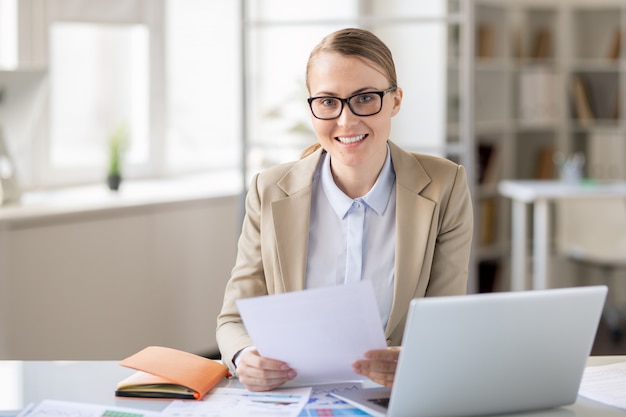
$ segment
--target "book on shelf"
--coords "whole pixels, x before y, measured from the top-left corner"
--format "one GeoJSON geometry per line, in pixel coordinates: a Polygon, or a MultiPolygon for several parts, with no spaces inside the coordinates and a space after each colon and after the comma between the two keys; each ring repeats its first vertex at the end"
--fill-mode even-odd
{"type": "Polygon", "coordinates": [[[571,90],[575,116],[581,125],[588,126],[593,122],[594,118],[590,102],[589,87],[580,75],[573,75],[572,79],[571,90]]]}
{"type": "Polygon", "coordinates": [[[626,138],[617,131],[598,131],[591,132],[587,139],[587,154],[586,159],[587,171],[589,178],[604,180],[620,179],[626,177],[626,167],[623,161],[623,156],[626,155],[626,138]]]}
{"type": "Polygon", "coordinates": [[[498,278],[500,267],[499,261],[495,260],[483,260],[478,263],[478,275],[479,279],[478,292],[483,293],[493,292],[497,290],[498,286],[498,278]]]}
{"type": "Polygon", "coordinates": [[[220,362],[180,350],[158,346],[150,346],[120,361],[120,365],[137,371],[117,384],[115,395],[121,397],[161,398],[178,399],[201,399],[224,378],[228,376],[228,368],[220,362]]]}
{"type": "Polygon", "coordinates": [[[550,30],[546,28],[543,28],[536,33],[535,36],[533,48],[531,53],[531,57],[537,59],[544,59],[550,57],[551,49],[552,35],[550,30]]]}
{"type": "Polygon", "coordinates": [[[501,158],[498,147],[492,143],[483,142],[478,145],[478,183],[484,185],[495,184],[499,178],[499,174],[501,158]]]}
{"type": "Polygon", "coordinates": [[[555,163],[554,159],[555,151],[553,147],[548,146],[543,148],[538,151],[537,163],[535,173],[535,178],[541,180],[549,180],[555,178],[555,163]]]}
{"type": "Polygon", "coordinates": [[[483,24],[478,27],[477,39],[476,52],[477,57],[482,58],[490,58],[494,56],[494,37],[493,30],[490,25],[483,24]]]}
{"type": "Polygon", "coordinates": [[[622,34],[619,28],[614,31],[614,32],[607,54],[607,58],[612,61],[620,58],[621,52],[621,40],[622,34]]]}
{"type": "Polygon", "coordinates": [[[518,78],[518,103],[519,119],[521,123],[532,125],[544,125],[554,123],[558,118],[558,114],[557,93],[556,89],[557,83],[557,76],[554,71],[548,68],[540,67],[534,67],[521,71],[518,78]]]}
{"type": "Polygon", "coordinates": [[[495,243],[496,237],[496,202],[494,198],[487,198],[480,201],[480,226],[479,243],[482,245],[489,245],[495,243]]]}

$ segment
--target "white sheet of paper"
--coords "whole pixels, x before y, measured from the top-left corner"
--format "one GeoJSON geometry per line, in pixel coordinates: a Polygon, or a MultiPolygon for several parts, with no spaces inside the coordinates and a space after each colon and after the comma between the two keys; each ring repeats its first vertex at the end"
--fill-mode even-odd
{"type": "Polygon", "coordinates": [[[235,388],[225,388],[219,387],[214,389],[201,401],[190,401],[176,400],[170,403],[162,412],[162,416],[173,417],[234,417],[249,416],[298,417],[307,403],[311,393],[311,387],[284,389],[262,392],[251,392],[245,389],[235,388]]]}
{"type": "Polygon", "coordinates": [[[142,410],[137,408],[110,406],[98,404],[64,401],[45,399],[32,409],[25,410],[19,415],[24,415],[27,417],[67,417],[71,416],[90,417],[118,416],[135,417],[161,417],[160,412],[142,410]]]}
{"type": "Polygon", "coordinates": [[[237,305],[248,333],[262,356],[284,361],[297,371],[298,375],[295,381],[344,380],[364,379],[352,371],[352,363],[362,357],[367,350],[376,349],[383,349],[387,347],[375,297],[372,286],[368,281],[352,284],[348,284],[238,300],[237,305]]]}
{"type": "Polygon", "coordinates": [[[584,372],[579,391],[579,395],[617,408],[626,409],[626,398],[624,394],[626,391],[626,362],[607,365],[587,367],[584,372]]]}

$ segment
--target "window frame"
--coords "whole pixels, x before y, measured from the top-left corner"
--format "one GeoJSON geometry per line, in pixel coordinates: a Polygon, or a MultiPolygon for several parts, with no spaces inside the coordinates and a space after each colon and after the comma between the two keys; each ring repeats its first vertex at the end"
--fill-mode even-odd
{"type": "MultiPolygon", "coordinates": [[[[148,115],[149,147],[148,160],[145,164],[129,165],[126,169],[126,177],[131,178],[159,177],[166,174],[164,151],[165,147],[165,119],[166,115],[165,86],[165,44],[163,27],[165,23],[165,0],[19,0],[18,5],[18,70],[31,71],[46,71],[49,67],[50,45],[50,28],[55,23],[82,23],[124,25],[132,24],[145,25],[149,34],[149,100],[148,115]]],[[[106,174],[92,169],[53,167],[50,152],[52,144],[49,132],[50,126],[50,87],[46,85],[45,97],[42,111],[41,124],[32,137],[31,150],[28,163],[29,171],[20,182],[23,189],[45,188],[92,183],[103,179],[106,174]]]]}

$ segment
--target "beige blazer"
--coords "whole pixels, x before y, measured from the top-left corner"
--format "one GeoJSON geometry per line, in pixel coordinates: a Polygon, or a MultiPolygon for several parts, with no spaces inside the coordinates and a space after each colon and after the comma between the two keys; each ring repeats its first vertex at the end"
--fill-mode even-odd
{"type": "MultiPolygon", "coordinates": [[[[396,179],[396,234],[395,274],[393,303],[385,332],[389,345],[400,345],[410,299],[418,297],[465,294],[467,287],[468,266],[473,229],[473,211],[464,168],[448,160],[428,155],[407,152],[389,142],[396,179]]],[[[232,358],[240,349],[253,344],[244,328],[235,303],[237,299],[304,289],[307,256],[309,221],[313,175],[324,151],[320,149],[302,160],[276,166],[256,175],[252,181],[246,199],[246,213],[239,242],[236,262],[225,291],[223,306],[217,320],[217,339],[223,361],[233,369],[232,358]]]]}

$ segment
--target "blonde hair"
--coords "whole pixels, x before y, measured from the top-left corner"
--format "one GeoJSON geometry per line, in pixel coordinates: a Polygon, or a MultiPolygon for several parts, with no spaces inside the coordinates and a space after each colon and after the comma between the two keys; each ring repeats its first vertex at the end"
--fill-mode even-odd
{"type": "MultiPolygon", "coordinates": [[[[374,64],[381,69],[383,74],[387,79],[391,87],[397,87],[397,79],[394,61],[390,49],[378,37],[371,32],[367,30],[356,28],[345,28],[332,33],[323,38],[321,42],[311,51],[306,68],[306,87],[310,94],[309,74],[316,57],[323,52],[337,53],[341,55],[362,58],[374,64]]],[[[318,142],[303,150],[301,158],[308,156],[321,146],[318,142]]]]}
{"type": "Polygon", "coordinates": [[[337,53],[342,55],[362,58],[369,61],[382,69],[384,74],[387,78],[391,87],[397,86],[397,79],[394,61],[390,50],[378,37],[371,32],[363,29],[353,28],[347,28],[332,33],[326,36],[312,51],[307,62],[306,73],[306,86],[310,93],[309,78],[310,70],[315,59],[320,53],[326,52],[337,53]]]}

